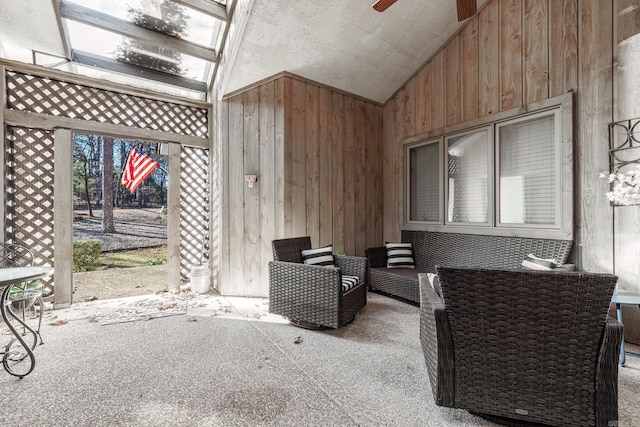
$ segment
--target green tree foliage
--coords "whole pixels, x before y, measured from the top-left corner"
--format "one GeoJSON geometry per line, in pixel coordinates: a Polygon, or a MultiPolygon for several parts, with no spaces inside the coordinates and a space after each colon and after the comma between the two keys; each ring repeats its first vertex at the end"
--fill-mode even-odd
{"type": "MultiPolygon", "coordinates": [[[[143,41],[131,39],[132,40],[123,40],[117,49],[116,59],[122,62],[175,75],[184,75],[187,70],[182,67],[182,58],[181,54],[168,48],[143,41]]],[[[151,0],[144,3],[146,7],[152,6],[155,15],[148,14],[152,10],[147,11],[140,7],[136,8],[130,6],[128,11],[131,21],[138,26],[176,38],[180,38],[186,35],[188,17],[184,7],[170,0],[151,0]]]]}

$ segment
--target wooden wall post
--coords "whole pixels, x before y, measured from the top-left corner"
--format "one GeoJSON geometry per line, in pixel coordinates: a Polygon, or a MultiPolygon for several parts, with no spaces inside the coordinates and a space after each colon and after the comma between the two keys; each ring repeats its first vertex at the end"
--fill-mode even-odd
{"type": "Polygon", "coordinates": [[[54,282],[55,286],[54,299],[54,309],[68,308],[71,304],[73,292],[73,219],[72,215],[73,197],[72,177],[73,149],[73,133],[71,129],[57,128],[54,132],[54,255],[54,282]]]}
{"type": "Polygon", "coordinates": [[[178,144],[169,144],[169,160],[168,164],[169,176],[167,203],[167,239],[168,289],[171,291],[179,290],[181,285],[180,274],[180,160],[181,146],[178,144]]]}

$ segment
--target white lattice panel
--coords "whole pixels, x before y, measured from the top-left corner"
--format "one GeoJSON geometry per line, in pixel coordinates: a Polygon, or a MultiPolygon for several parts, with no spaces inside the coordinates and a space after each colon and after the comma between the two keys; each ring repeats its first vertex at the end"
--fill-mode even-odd
{"type": "Polygon", "coordinates": [[[191,266],[204,263],[208,260],[209,248],[209,185],[208,173],[209,169],[209,150],[187,147],[183,147],[181,151],[180,196],[180,258],[181,278],[187,280],[191,266]]]}
{"type": "MultiPolygon", "coordinates": [[[[6,91],[8,108],[22,111],[167,132],[204,138],[208,137],[208,109],[156,100],[67,82],[46,77],[6,70],[6,91]]],[[[6,136],[7,171],[5,200],[7,211],[7,240],[33,248],[38,252],[38,263],[53,266],[53,133],[42,130],[8,126],[6,136]]],[[[209,255],[209,151],[204,149],[184,147],[181,152],[180,219],[180,261],[181,277],[187,280],[191,265],[207,262],[209,255]]]]}
{"type": "Polygon", "coordinates": [[[63,117],[162,131],[205,138],[208,136],[208,114],[206,109],[167,102],[120,93],[12,71],[7,71],[6,75],[8,98],[8,107],[12,109],[63,117]]]}
{"type": "Polygon", "coordinates": [[[53,133],[45,130],[16,127],[7,127],[5,147],[6,163],[6,185],[5,196],[6,218],[6,241],[22,245],[35,251],[37,264],[53,266],[54,228],[53,206],[54,190],[54,168],[53,133]]]}

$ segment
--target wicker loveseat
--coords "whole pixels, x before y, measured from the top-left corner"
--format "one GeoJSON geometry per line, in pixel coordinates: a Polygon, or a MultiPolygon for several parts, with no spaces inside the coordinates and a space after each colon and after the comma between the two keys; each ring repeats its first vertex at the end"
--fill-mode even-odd
{"type": "Polygon", "coordinates": [[[528,423],[561,426],[613,426],[618,419],[617,396],[618,359],[622,337],[622,325],[607,315],[617,279],[614,275],[551,271],[501,270],[437,267],[442,297],[431,287],[425,274],[420,275],[421,306],[420,311],[420,338],[435,403],[439,406],[462,408],[506,425],[533,425],[528,423]]]}
{"type": "Polygon", "coordinates": [[[419,303],[418,273],[435,272],[435,265],[481,267],[511,269],[519,269],[524,258],[531,253],[540,258],[553,258],[562,265],[566,262],[572,247],[572,241],[548,239],[437,232],[403,230],[401,237],[402,242],[412,242],[416,269],[407,269],[387,268],[387,254],[385,246],[375,247],[365,250],[369,265],[368,283],[371,290],[398,297],[415,304],[419,303]]]}
{"type": "Polygon", "coordinates": [[[269,262],[269,312],[286,316],[294,325],[310,328],[331,328],[336,329],[345,325],[352,321],[357,313],[366,305],[366,273],[367,261],[365,257],[345,256],[334,256],[335,267],[329,267],[303,264],[301,251],[311,249],[311,239],[307,236],[272,241],[274,261],[269,262]],[[345,292],[342,286],[343,275],[358,277],[359,284],[345,292]]]}

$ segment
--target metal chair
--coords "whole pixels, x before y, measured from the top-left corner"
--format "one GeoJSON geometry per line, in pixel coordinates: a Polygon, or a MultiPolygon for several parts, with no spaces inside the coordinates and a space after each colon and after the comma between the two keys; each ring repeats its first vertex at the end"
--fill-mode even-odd
{"type": "Polygon", "coordinates": [[[439,406],[461,408],[505,425],[609,426],[617,424],[618,414],[618,359],[622,337],[622,325],[607,315],[617,279],[616,275],[549,271],[501,270],[437,267],[442,296],[436,293],[423,273],[419,277],[421,297],[420,338],[435,403],[439,406]]]}
{"type": "MultiPolygon", "coordinates": [[[[38,326],[35,330],[40,343],[44,343],[40,332],[44,310],[44,302],[41,287],[31,287],[29,283],[23,283],[22,286],[10,291],[8,299],[5,303],[10,305],[13,312],[22,314],[22,321],[26,322],[26,314],[28,310],[33,310],[34,316],[36,312],[38,317],[38,326]],[[38,313],[35,308],[35,306],[39,307],[38,313]]],[[[23,246],[0,241],[0,266],[3,268],[13,267],[32,266],[35,260],[33,251],[23,246]]]]}
{"type": "Polygon", "coordinates": [[[312,329],[321,328],[339,328],[351,322],[358,311],[366,305],[366,278],[367,260],[363,257],[333,255],[336,267],[308,265],[303,263],[301,251],[311,249],[311,241],[309,236],[276,240],[272,241],[274,261],[269,262],[269,312],[285,316],[295,325],[312,329]],[[358,276],[359,284],[346,292],[342,290],[342,275],[358,276]]]}

